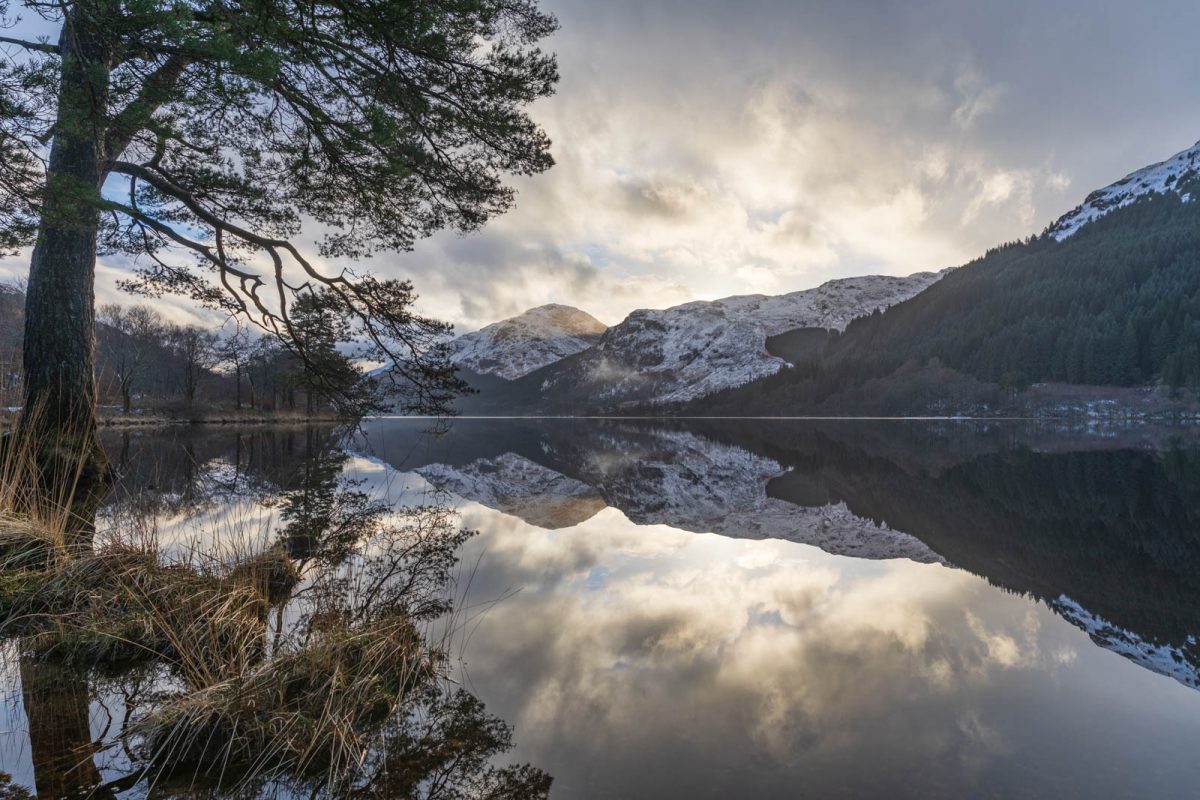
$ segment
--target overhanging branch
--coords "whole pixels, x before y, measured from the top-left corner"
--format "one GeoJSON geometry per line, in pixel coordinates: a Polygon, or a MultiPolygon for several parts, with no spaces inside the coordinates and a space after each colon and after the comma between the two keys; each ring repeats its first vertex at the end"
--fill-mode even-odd
{"type": "Polygon", "coordinates": [[[3,36],[0,36],[0,43],[17,45],[28,50],[43,52],[55,55],[61,55],[61,51],[58,45],[51,44],[47,42],[38,42],[3,36]]]}

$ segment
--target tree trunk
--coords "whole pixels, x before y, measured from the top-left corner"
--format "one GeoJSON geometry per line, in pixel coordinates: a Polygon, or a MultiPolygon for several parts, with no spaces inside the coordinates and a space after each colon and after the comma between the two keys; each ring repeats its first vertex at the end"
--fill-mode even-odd
{"type": "Polygon", "coordinates": [[[59,44],[63,51],[59,104],[47,172],[46,192],[38,238],[33,251],[27,291],[24,348],[26,403],[21,432],[32,436],[44,463],[60,470],[68,460],[84,461],[83,479],[100,478],[105,464],[96,436],[94,285],[100,190],[105,168],[103,150],[110,56],[92,24],[75,26],[77,10],[66,15],[59,44]]]}
{"type": "Polygon", "coordinates": [[[186,403],[189,407],[194,403],[197,385],[197,379],[194,373],[194,368],[190,363],[185,366],[185,370],[183,380],[183,392],[186,403]]]}
{"type": "Polygon", "coordinates": [[[241,380],[241,370],[240,365],[235,365],[235,383],[236,387],[235,392],[235,409],[240,411],[242,407],[241,380]]]}

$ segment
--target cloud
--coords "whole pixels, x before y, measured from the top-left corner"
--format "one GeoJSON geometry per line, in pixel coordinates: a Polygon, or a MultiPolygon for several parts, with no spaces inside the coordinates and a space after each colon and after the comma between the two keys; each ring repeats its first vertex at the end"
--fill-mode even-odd
{"type": "MultiPolygon", "coordinates": [[[[996,170],[975,175],[975,191],[962,214],[962,222],[964,226],[969,225],[978,219],[983,210],[1006,206],[1024,226],[1033,225],[1035,213],[1033,194],[1036,184],[1037,173],[1030,170],[996,170]]],[[[1048,177],[1047,182],[1053,179],[1048,177]]]]}
{"type": "Polygon", "coordinates": [[[569,98],[542,120],[558,143],[559,167],[523,186],[517,209],[466,241],[441,235],[398,263],[410,269],[427,299],[457,290],[464,300],[435,309],[470,327],[550,301],[578,304],[611,325],[635,307],[651,307],[749,292],[781,292],[811,287],[830,278],[872,272],[902,274],[960,263],[976,254],[976,242],[962,230],[980,216],[972,203],[995,207],[985,222],[998,231],[983,241],[1003,238],[1000,214],[1007,210],[1010,230],[1028,223],[1030,203],[1026,193],[1001,192],[983,153],[951,144],[935,147],[922,140],[903,138],[871,119],[871,108],[837,88],[760,74],[737,97],[680,106],[663,116],[659,98],[634,94],[614,103],[599,135],[580,123],[569,98]],[[647,119],[655,120],[657,138],[646,140],[647,119]]]}
{"type": "Polygon", "coordinates": [[[1002,86],[988,83],[973,66],[967,65],[954,81],[954,87],[959,101],[952,115],[953,122],[962,130],[970,130],[980,117],[993,111],[1004,91],[1002,86]]]}
{"type": "Polygon", "coordinates": [[[1063,191],[1069,188],[1072,183],[1070,176],[1063,172],[1053,172],[1046,176],[1046,182],[1048,187],[1056,191],[1063,191]]]}
{"type": "Polygon", "coordinates": [[[1134,5],[1107,0],[965,4],[944,0],[889,4],[860,0],[842,3],[728,2],[542,0],[563,24],[549,45],[559,54],[562,80],[558,93],[532,109],[552,138],[557,166],[545,175],[516,179],[517,207],[470,237],[441,233],[406,254],[378,257],[364,266],[387,275],[413,278],[425,311],[471,329],[545,302],[572,303],[613,324],[631,310],[740,293],[806,289],[831,278],[873,273],[900,274],[964,263],[991,246],[1039,231],[1090,191],[1200,139],[1200,58],[1189,36],[1200,24],[1200,5],[1169,0],[1134,5]],[[1127,47],[1131,29],[1154,47],[1127,47]]]}

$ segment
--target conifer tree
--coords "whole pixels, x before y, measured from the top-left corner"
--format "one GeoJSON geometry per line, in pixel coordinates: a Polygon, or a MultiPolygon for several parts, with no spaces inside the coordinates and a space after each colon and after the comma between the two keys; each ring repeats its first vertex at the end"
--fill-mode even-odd
{"type": "Polygon", "coordinates": [[[552,165],[547,136],[527,115],[528,104],[551,93],[557,79],[556,60],[536,46],[557,24],[531,0],[54,0],[0,1],[0,249],[33,246],[26,310],[25,362],[28,409],[38,408],[36,435],[51,442],[68,430],[94,438],[94,278],[97,251],[127,254],[141,266],[125,287],[151,297],[169,291],[238,316],[291,343],[303,361],[307,356],[289,310],[299,298],[322,292],[352,322],[362,356],[395,365],[393,377],[414,408],[439,409],[459,386],[449,365],[432,345],[447,327],[414,313],[411,283],[374,276],[350,265],[376,251],[401,251],[442,227],[471,231],[514,201],[505,175],[538,173],[552,165]],[[25,37],[14,6],[54,37],[25,37]]]}

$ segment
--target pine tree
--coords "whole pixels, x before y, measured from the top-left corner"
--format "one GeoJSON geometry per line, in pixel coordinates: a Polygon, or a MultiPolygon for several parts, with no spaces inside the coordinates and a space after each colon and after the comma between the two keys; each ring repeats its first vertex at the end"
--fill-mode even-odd
{"type": "MultiPolygon", "coordinates": [[[[290,305],[313,291],[329,291],[354,327],[364,357],[405,366],[397,382],[417,408],[438,409],[462,386],[434,343],[448,327],[414,314],[412,285],[345,269],[325,270],[321,261],[344,264],[377,251],[407,250],[416,240],[446,226],[468,232],[509,207],[515,194],[501,179],[507,174],[535,174],[550,167],[549,139],[524,111],[529,103],[552,92],[557,76],[555,58],[536,47],[557,25],[530,0],[325,0],[173,1],[163,0],[17,0],[28,12],[59,28],[49,42],[4,35],[2,42],[24,48],[25,58],[0,62],[0,249],[33,245],[26,309],[25,363],[27,395],[26,431],[52,446],[70,431],[95,445],[94,274],[97,249],[136,257],[143,267],[125,287],[152,296],[170,291],[238,316],[295,345],[302,360],[308,357],[293,327],[290,305]],[[313,222],[323,232],[309,248],[298,236],[313,222]]],[[[4,17],[10,2],[0,0],[0,29],[13,29],[18,19],[4,17]]]]}

